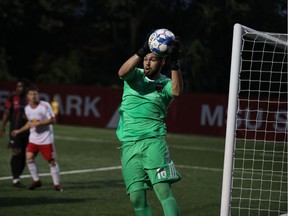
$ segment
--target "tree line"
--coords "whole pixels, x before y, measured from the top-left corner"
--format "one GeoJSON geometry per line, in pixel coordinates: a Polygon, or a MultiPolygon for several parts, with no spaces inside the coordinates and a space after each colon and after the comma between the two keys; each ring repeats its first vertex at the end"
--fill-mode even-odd
{"type": "MultiPolygon", "coordinates": [[[[40,0],[36,1],[28,0],[0,0],[0,80],[14,80],[21,77],[26,77],[34,82],[58,83],[118,87],[122,85],[117,75],[118,69],[125,60],[139,49],[144,42],[146,35],[151,29],[166,28],[170,30],[180,37],[182,45],[181,59],[185,88],[185,92],[228,93],[233,26],[236,22],[261,31],[287,33],[287,0],[281,0],[165,0],[148,0],[144,1],[130,0],[60,0],[40,0]]],[[[168,66],[164,72],[169,73],[168,66]]]]}

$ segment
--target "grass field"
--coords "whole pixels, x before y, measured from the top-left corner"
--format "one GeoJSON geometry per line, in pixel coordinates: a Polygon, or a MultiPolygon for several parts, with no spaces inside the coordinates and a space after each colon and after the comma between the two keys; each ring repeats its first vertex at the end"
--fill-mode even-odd
{"type": "MultiPolygon", "coordinates": [[[[53,215],[70,216],[78,216],[82,215],[89,216],[124,216],[133,215],[133,209],[125,192],[125,188],[122,180],[119,156],[120,152],[117,148],[120,144],[115,135],[115,130],[55,125],[55,141],[61,173],[61,179],[64,192],[60,193],[53,190],[48,164],[40,156],[36,160],[39,172],[45,175],[41,179],[43,184],[42,188],[32,191],[25,189],[16,189],[11,186],[11,179],[5,178],[10,176],[10,151],[6,149],[7,138],[0,140],[0,216],[49,216],[53,215]]],[[[180,182],[173,185],[173,190],[181,211],[181,215],[188,216],[212,216],[219,215],[220,207],[222,172],[224,152],[224,138],[219,138],[169,134],[167,138],[172,158],[183,178],[180,182]]],[[[149,190],[148,197],[155,215],[163,215],[161,207],[153,192],[149,190]]],[[[32,181],[26,169],[22,181],[25,185],[29,185],[32,181]]]]}

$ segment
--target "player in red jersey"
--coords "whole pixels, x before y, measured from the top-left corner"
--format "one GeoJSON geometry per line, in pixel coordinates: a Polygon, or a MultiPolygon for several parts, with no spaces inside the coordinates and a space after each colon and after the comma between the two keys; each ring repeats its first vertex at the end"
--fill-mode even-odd
{"type": "Polygon", "coordinates": [[[56,161],[56,155],[54,143],[53,127],[52,125],[55,121],[53,111],[49,103],[41,100],[39,100],[39,93],[37,88],[33,86],[27,89],[27,96],[29,103],[25,108],[25,112],[28,122],[21,128],[17,130],[12,131],[11,134],[12,136],[16,136],[30,129],[29,143],[27,144],[26,159],[28,168],[33,179],[33,182],[29,189],[32,190],[42,186],[35,162],[35,158],[39,151],[42,155],[49,163],[50,169],[55,191],[62,191],[60,184],[59,167],[56,161]]]}

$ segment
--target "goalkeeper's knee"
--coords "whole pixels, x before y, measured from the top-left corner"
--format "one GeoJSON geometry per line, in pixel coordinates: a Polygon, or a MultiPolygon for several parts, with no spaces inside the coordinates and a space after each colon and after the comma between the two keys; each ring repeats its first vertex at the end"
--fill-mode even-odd
{"type": "Polygon", "coordinates": [[[140,191],[135,191],[131,193],[130,194],[130,201],[135,208],[140,208],[144,207],[148,205],[146,198],[146,194],[145,190],[138,190],[140,191]]]}
{"type": "Polygon", "coordinates": [[[181,213],[179,213],[178,205],[176,201],[172,192],[172,190],[169,183],[159,183],[154,185],[154,189],[157,196],[162,205],[164,211],[164,215],[167,216],[177,216],[181,213]]]}
{"type": "Polygon", "coordinates": [[[130,201],[133,205],[136,216],[152,216],[152,210],[149,205],[146,199],[146,191],[144,190],[139,190],[141,191],[137,191],[130,193],[130,201]]]}
{"type": "Polygon", "coordinates": [[[158,183],[153,186],[153,188],[160,202],[169,198],[173,198],[173,195],[170,184],[165,182],[160,182],[162,183],[158,183]]]}

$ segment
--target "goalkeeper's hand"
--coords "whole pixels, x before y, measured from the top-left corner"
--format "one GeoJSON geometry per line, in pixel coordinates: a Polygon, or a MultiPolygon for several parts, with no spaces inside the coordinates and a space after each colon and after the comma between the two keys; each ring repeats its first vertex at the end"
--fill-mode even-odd
{"type": "Polygon", "coordinates": [[[180,68],[179,58],[180,56],[181,51],[180,46],[181,46],[180,43],[180,38],[177,36],[176,35],[173,46],[171,48],[170,55],[171,67],[170,65],[171,70],[179,70],[180,68]]]}
{"type": "Polygon", "coordinates": [[[155,30],[153,29],[148,33],[146,35],[145,41],[143,45],[138,51],[136,54],[141,58],[144,58],[147,54],[151,52],[149,47],[148,42],[150,36],[155,30]]]}

